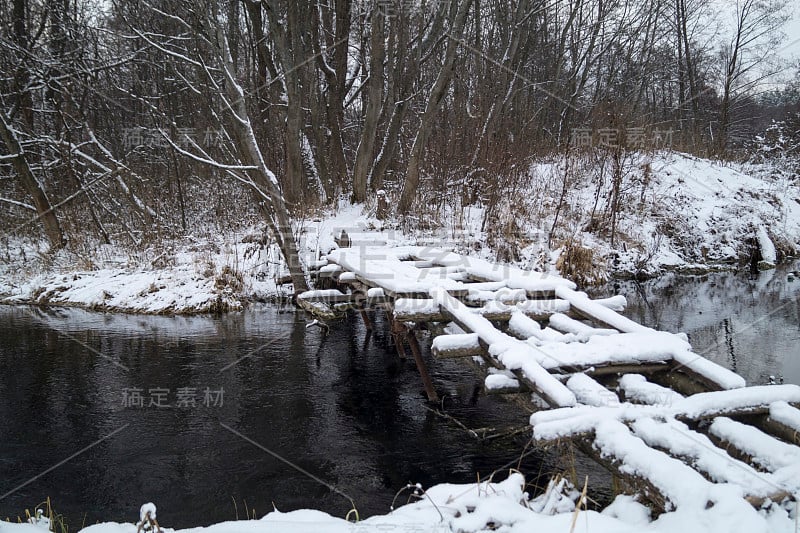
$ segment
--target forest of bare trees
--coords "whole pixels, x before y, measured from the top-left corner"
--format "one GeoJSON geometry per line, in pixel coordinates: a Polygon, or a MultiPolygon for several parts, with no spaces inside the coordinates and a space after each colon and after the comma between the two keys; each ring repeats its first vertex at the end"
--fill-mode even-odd
{"type": "MultiPolygon", "coordinates": [[[[510,169],[534,156],[568,150],[605,133],[638,148],[657,148],[668,140],[673,148],[707,156],[731,157],[767,125],[764,119],[798,104],[789,92],[773,92],[771,101],[760,96],[765,81],[785,67],[771,61],[781,42],[787,4],[782,0],[736,0],[724,17],[710,0],[173,0],[0,0],[0,223],[8,235],[42,235],[54,249],[86,238],[139,245],[163,236],[183,236],[206,220],[223,227],[243,219],[264,221],[286,257],[297,256],[290,220],[345,196],[362,203],[384,189],[397,218],[414,220],[416,206],[440,195],[457,195],[477,201],[510,169]]],[[[301,268],[292,268],[295,288],[305,287],[301,268]]]]}

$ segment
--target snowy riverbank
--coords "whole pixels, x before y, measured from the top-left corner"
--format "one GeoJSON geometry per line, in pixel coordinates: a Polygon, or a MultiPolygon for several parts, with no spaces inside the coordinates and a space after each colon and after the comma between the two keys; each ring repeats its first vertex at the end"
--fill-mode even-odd
{"type": "MultiPolygon", "coordinates": [[[[423,229],[401,231],[395,222],[375,220],[371,207],[341,203],[337,210],[296,223],[304,258],[309,265],[334,247],[333,233],[344,227],[358,245],[359,236],[388,245],[425,243],[483,258],[509,260],[524,268],[552,271],[557,267],[580,284],[602,281],[611,277],[655,276],[666,271],[695,272],[734,268],[755,259],[763,269],[800,250],[800,189],[778,170],[767,166],[736,167],[680,154],[633,155],[624,168],[613,244],[603,216],[607,176],[596,174],[596,162],[584,160],[565,173],[563,160],[536,163],[525,176],[527,193],[506,204],[507,211],[492,210],[481,204],[444,203],[435,208],[423,229]],[[498,235],[496,219],[504,222],[502,235],[498,235]],[[569,265],[572,257],[584,258],[569,265]],[[590,252],[576,255],[575,249],[590,252]]],[[[239,309],[249,301],[280,299],[291,296],[291,286],[279,283],[286,273],[277,249],[261,229],[254,227],[221,235],[209,231],[134,251],[111,245],[85,246],[83,251],[63,250],[54,256],[47,255],[46,247],[10,238],[0,250],[0,302],[72,305],[107,311],[166,314],[215,312],[239,309]]]]}
{"type": "MultiPolygon", "coordinates": [[[[796,533],[796,517],[775,503],[759,511],[741,501],[743,505],[731,506],[723,498],[713,507],[688,506],[652,519],[649,510],[629,496],[620,496],[602,512],[575,510],[575,501],[581,501],[580,493],[573,489],[558,491],[564,484],[552,485],[555,489],[531,500],[524,491],[525,480],[521,474],[513,473],[502,482],[465,485],[444,484],[435,486],[420,495],[416,502],[400,506],[389,513],[354,522],[312,510],[300,510],[289,512],[271,512],[259,520],[225,522],[205,527],[176,530],[164,527],[165,533],[261,533],[290,530],[294,533],[353,533],[404,532],[427,533],[500,531],[511,533],[550,532],[617,533],[709,533],[721,531],[728,533],[796,533]]],[[[81,529],[80,533],[137,533],[135,524],[101,523],[81,529]]],[[[0,523],[0,533],[40,533],[46,529],[40,525],[0,523]]],[[[399,499],[406,499],[409,492],[404,492],[399,499]]]]}

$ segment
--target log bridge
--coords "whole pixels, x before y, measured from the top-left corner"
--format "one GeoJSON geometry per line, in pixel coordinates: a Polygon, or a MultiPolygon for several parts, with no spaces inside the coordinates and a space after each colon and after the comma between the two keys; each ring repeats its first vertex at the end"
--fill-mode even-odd
{"type": "Polygon", "coordinates": [[[434,358],[471,358],[488,368],[484,390],[495,393],[529,392],[534,412],[530,417],[533,441],[542,447],[571,443],[611,471],[630,490],[647,499],[658,513],[684,506],[744,505],[757,507],[795,502],[800,486],[800,387],[793,385],[748,386],[740,376],[692,351],[686,336],[647,328],[619,314],[627,304],[624,295],[592,300],[564,277],[489,262],[433,247],[415,246],[393,247],[362,245],[335,249],[313,267],[318,289],[298,295],[298,304],[319,319],[330,320],[353,308],[360,313],[368,330],[374,326],[367,311],[385,312],[399,357],[406,357],[408,347],[419,371],[429,400],[438,401],[416,334],[426,329],[433,337],[431,351],[434,358]]]}

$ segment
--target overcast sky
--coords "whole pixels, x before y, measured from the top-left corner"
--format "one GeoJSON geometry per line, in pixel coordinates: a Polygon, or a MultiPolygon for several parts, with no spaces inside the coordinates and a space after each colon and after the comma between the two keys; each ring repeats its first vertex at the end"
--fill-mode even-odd
{"type": "Polygon", "coordinates": [[[793,18],[789,21],[784,29],[784,32],[787,36],[785,47],[780,54],[789,59],[796,58],[800,58],[800,6],[795,5],[794,8],[793,18]]]}

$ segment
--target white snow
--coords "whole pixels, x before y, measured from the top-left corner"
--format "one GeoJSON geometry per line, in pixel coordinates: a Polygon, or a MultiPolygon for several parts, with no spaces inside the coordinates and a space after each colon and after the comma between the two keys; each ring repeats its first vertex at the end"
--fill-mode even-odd
{"type": "Polygon", "coordinates": [[[432,350],[437,351],[452,351],[468,349],[479,349],[481,345],[480,344],[478,335],[474,333],[464,333],[460,334],[456,334],[440,335],[433,339],[432,344],[432,350]]]}
{"type": "Polygon", "coordinates": [[[593,301],[584,293],[575,291],[567,287],[558,287],[555,291],[557,297],[569,302],[572,307],[596,320],[620,331],[629,333],[637,332],[654,331],[641,325],[619,314],[608,307],[593,301]]]}
{"type": "Polygon", "coordinates": [[[624,311],[627,305],[627,298],[623,295],[614,295],[616,296],[592,300],[596,303],[618,312],[624,311]]]}
{"type": "MultiPolygon", "coordinates": [[[[632,154],[627,168],[625,201],[618,216],[618,231],[615,246],[611,246],[606,234],[573,229],[586,227],[593,212],[599,169],[590,161],[572,161],[572,167],[578,175],[565,200],[568,212],[562,238],[580,242],[593,250],[597,269],[634,275],[641,273],[656,275],[666,270],[693,271],[735,267],[738,263],[747,261],[753,252],[754,233],[761,233],[760,227],[771,237],[773,247],[761,245],[762,255],[771,248],[800,250],[800,205],[796,201],[800,196],[797,184],[787,180],[782,171],[768,165],[738,165],[734,163],[713,161],[675,152],[661,152],[652,154],[632,154]]],[[[561,189],[550,184],[559,182],[563,158],[534,164],[530,170],[536,201],[557,206],[561,189]]],[[[552,212],[540,209],[536,213],[544,219],[540,226],[547,228],[552,224],[552,212]]],[[[535,257],[537,249],[529,253],[535,257]]]]}
{"type": "Polygon", "coordinates": [[[378,287],[372,287],[374,288],[369,288],[367,291],[367,297],[372,299],[373,298],[378,299],[376,298],[381,298],[385,297],[385,294],[382,288],[378,287]]]}
{"type": "Polygon", "coordinates": [[[632,427],[635,435],[643,439],[648,445],[669,450],[671,454],[688,459],[700,470],[708,475],[713,481],[733,483],[742,487],[746,487],[748,495],[765,496],[777,493],[782,487],[768,474],[758,472],[746,463],[735,459],[716,447],[707,436],[691,430],[684,424],[675,420],[660,421],[650,418],[643,418],[633,422],[632,427]]]}
{"type": "MultiPolygon", "coordinates": [[[[629,496],[619,496],[601,513],[574,509],[580,493],[563,478],[552,480],[542,494],[533,499],[526,491],[525,480],[520,473],[510,473],[505,480],[458,485],[444,484],[434,486],[421,493],[417,501],[401,506],[390,512],[351,522],[315,510],[273,511],[258,520],[241,520],[177,530],[161,526],[166,533],[268,533],[284,531],[295,533],[376,533],[399,532],[440,533],[450,532],[475,533],[493,530],[510,533],[559,533],[573,531],[583,533],[715,533],[721,531],[736,533],[795,533],[795,521],[779,508],[758,513],[742,499],[736,499],[737,489],[730,486],[713,486],[681,463],[663,465],[646,463],[651,458],[647,448],[622,425],[609,424],[601,430],[612,441],[607,448],[615,453],[629,453],[644,473],[663,470],[668,480],[665,486],[673,490],[677,509],[652,520],[648,510],[629,496]],[[706,509],[706,501],[714,504],[706,509]]],[[[106,522],[82,528],[78,533],[137,533],[135,524],[106,522]]],[[[45,530],[35,525],[0,522],[0,533],[40,533],[45,530]]]]}
{"type": "Polygon", "coordinates": [[[595,328],[584,323],[569,317],[562,313],[555,313],[549,317],[549,325],[556,330],[574,334],[579,340],[585,340],[594,335],[612,335],[618,332],[613,329],[609,329],[595,328]]]}
{"type": "Polygon", "coordinates": [[[580,403],[585,405],[600,406],[618,406],[620,403],[618,397],[614,393],[595,381],[595,380],[583,373],[576,373],[569,378],[566,383],[567,387],[573,392],[580,403]]]}
{"type": "Polygon", "coordinates": [[[93,271],[77,272],[65,275],[37,278],[17,289],[15,293],[5,299],[6,303],[33,301],[39,303],[77,305],[99,310],[135,312],[156,314],[190,312],[200,313],[215,310],[232,310],[241,309],[242,303],[235,295],[229,279],[215,270],[209,274],[198,272],[194,266],[186,266],[166,270],[130,271],[119,269],[108,269],[93,271]]]}
{"type": "Polygon", "coordinates": [[[742,410],[751,410],[768,408],[772,403],[780,401],[795,403],[800,403],[800,386],[789,384],[777,385],[753,386],[734,390],[718,391],[695,394],[673,404],[673,408],[683,416],[694,419],[700,418],[742,410]]]}
{"type": "MultiPolygon", "coordinates": [[[[603,457],[622,461],[620,469],[624,473],[643,478],[653,483],[666,498],[677,508],[699,506],[704,507],[709,500],[709,492],[711,485],[705,478],[680,461],[648,446],[640,439],[632,435],[627,426],[615,420],[605,419],[597,423],[593,444],[603,457]]],[[[749,505],[740,499],[743,505],[749,505]]]]}
{"type": "Polygon", "coordinates": [[[362,248],[345,248],[333,251],[327,256],[328,260],[340,265],[357,276],[369,280],[391,295],[420,294],[426,293],[433,287],[441,287],[452,290],[464,289],[464,285],[460,282],[445,278],[435,278],[423,275],[421,270],[408,262],[399,260],[395,250],[383,248],[362,248]]]}
{"type": "Polygon", "coordinates": [[[766,268],[773,268],[777,262],[777,253],[774,245],[763,225],[758,225],[756,232],[756,237],[759,244],[761,259],[759,263],[759,267],[766,268]]]}
{"type": "Polygon", "coordinates": [[[151,501],[142,505],[139,512],[140,518],[139,517],[140,522],[145,520],[149,516],[150,519],[157,519],[157,513],[156,515],[157,510],[156,506],[151,501]]]}
{"type": "Polygon", "coordinates": [[[626,399],[634,402],[649,405],[662,405],[669,406],[684,398],[681,394],[671,389],[654,383],[648,382],[644,376],[636,374],[625,374],[619,381],[619,388],[623,392],[626,399]]]}
{"type": "Polygon", "coordinates": [[[336,300],[334,299],[345,297],[346,295],[337,289],[325,289],[323,290],[314,290],[306,291],[298,295],[298,298],[310,300],[336,300]]]}
{"type": "Polygon", "coordinates": [[[425,314],[437,314],[439,309],[438,303],[431,299],[401,298],[395,299],[394,310],[396,314],[408,315],[416,313],[425,314]]]}
{"type": "Polygon", "coordinates": [[[710,433],[728,443],[752,457],[753,461],[768,470],[774,472],[780,469],[800,465],[800,448],[784,443],[773,438],[756,428],[724,417],[717,417],[709,428],[710,433]]]}
{"type": "MultiPolygon", "coordinates": [[[[530,418],[530,422],[534,429],[534,437],[543,440],[553,440],[573,435],[592,432],[599,421],[608,420],[630,422],[646,417],[664,418],[669,417],[696,420],[737,412],[746,412],[765,408],[775,402],[782,400],[794,401],[800,391],[800,387],[793,385],[774,385],[701,393],[684,398],[671,398],[669,403],[664,402],[661,391],[651,388],[647,393],[662,401],[648,405],[624,403],[617,407],[584,407],[556,409],[534,413],[530,418]]],[[[643,385],[635,379],[627,378],[626,387],[643,385]]],[[[761,431],[746,425],[750,435],[758,435],[761,431]]],[[[793,449],[800,453],[800,448],[787,445],[786,450],[793,449]]],[[[744,425],[733,421],[733,425],[744,425]]],[[[735,427],[729,424],[725,427],[735,427]]]]}
{"type": "Polygon", "coordinates": [[[515,389],[519,388],[519,382],[510,371],[493,368],[488,368],[489,375],[487,375],[484,381],[486,389],[490,390],[505,389],[515,389]]]}
{"type": "Polygon", "coordinates": [[[611,504],[602,511],[602,514],[625,521],[628,523],[640,526],[644,529],[651,520],[651,512],[649,508],[638,502],[634,496],[619,494],[611,504]]]}
{"type": "Polygon", "coordinates": [[[773,420],[787,427],[796,432],[800,433],[800,410],[790,405],[785,401],[776,401],[771,404],[769,410],[769,417],[773,420]]]}

